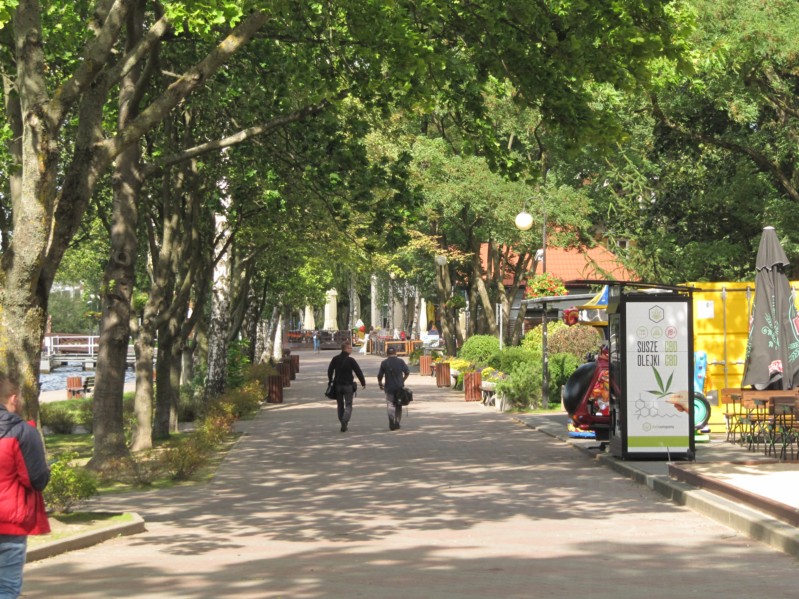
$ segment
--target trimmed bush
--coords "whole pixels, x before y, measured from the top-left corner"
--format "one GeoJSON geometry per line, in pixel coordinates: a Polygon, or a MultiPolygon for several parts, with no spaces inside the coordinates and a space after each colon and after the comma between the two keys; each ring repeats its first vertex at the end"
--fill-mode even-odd
{"type": "Polygon", "coordinates": [[[495,337],[487,335],[474,335],[466,340],[460,350],[458,356],[463,359],[478,365],[486,365],[490,357],[499,350],[499,340],[495,337]]]}

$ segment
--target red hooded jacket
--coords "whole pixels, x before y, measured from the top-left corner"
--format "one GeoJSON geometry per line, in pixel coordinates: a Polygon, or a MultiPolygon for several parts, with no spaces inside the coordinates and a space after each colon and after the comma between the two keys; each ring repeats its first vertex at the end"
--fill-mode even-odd
{"type": "Polygon", "coordinates": [[[27,535],[44,534],[51,532],[41,491],[45,488],[49,481],[50,475],[41,438],[37,430],[18,416],[8,411],[4,406],[0,405],[0,534],[9,535],[27,535]]]}

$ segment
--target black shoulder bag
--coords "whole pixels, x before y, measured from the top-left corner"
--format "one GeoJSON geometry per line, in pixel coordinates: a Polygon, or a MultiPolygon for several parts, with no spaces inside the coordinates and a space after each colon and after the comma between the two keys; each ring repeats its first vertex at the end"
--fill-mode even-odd
{"type": "MultiPolygon", "coordinates": [[[[404,386],[404,381],[400,381],[401,386],[398,390],[394,392],[394,401],[395,405],[406,406],[413,401],[413,395],[411,390],[404,386]]],[[[397,381],[396,375],[393,369],[389,368],[390,373],[395,382],[397,381]]]]}

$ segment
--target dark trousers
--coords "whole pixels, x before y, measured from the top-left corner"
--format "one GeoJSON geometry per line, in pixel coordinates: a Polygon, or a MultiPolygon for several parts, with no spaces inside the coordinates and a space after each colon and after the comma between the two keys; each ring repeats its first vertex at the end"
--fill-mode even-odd
{"type": "Polygon", "coordinates": [[[336,385],[337,393],[337,406],[338,418],[341,423],[345,424],[349,422],[351,417],[352,412],[354,392],[351,383],[346,385],[336,385]]]}

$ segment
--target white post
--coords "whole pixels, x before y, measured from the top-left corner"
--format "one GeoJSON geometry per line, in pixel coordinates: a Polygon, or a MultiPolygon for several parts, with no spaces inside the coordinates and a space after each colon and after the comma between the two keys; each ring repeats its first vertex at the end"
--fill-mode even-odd
{"type": "Polygon", "coordinates": [[[497,303],[496,306],[497,320],[499,324],[499,346],[500,350],[503,349],[503,315],[501,303],[497,303]]]}

